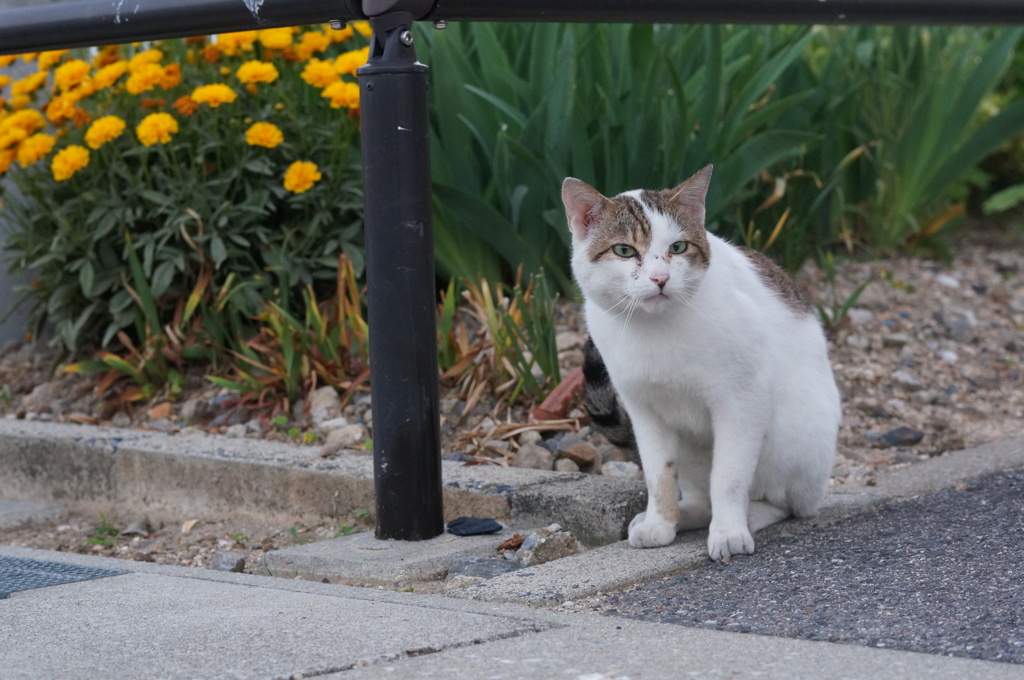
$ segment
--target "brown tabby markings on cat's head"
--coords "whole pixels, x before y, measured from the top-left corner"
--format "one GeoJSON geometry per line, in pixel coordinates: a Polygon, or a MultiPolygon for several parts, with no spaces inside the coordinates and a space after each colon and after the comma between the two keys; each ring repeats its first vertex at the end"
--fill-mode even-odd
{"type": "Polygon", "coordinates": [[[702,222],[694,220],[691,213],[692,207],[681,204],[680,191],[682,185],[674,189],[659,191],[652,191],[646,190],[641,193],[641,198],[652,210],[660,213],[673,220],[682,228],[685,240],[690,244],[685,254],[691,261],[691,265],[698,268],[705,269],[710,265],[710,249],[706,234],[706,230],[702,222]]]}
{"type": "Polygon", "coordinates": [[[592,262],[616,257],[611,250],[614,245],[625,244],[633,246],[641,256],[646,253],[649,248],[651,237],[651,225],[638,202],[630,196],[618,196],[605,202],[598,222],[600,226],[588,244],[587,255],[592,262]]]}
{"type": "Polygon", "coordinates": [[[813,308],[805,293],[794,280],[769,258],[761,252],[742,247],[737,247],[751,262],[765,286],[771,290],[795,313],[799,315],[809,314],[813,312],[813,308]]]}

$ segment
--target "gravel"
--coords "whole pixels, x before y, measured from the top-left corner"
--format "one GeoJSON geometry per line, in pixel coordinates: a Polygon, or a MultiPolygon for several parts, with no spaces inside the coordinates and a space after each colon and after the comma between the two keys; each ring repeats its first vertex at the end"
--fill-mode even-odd
{"type": "Polygon", "coordinates": [[[1024,664],[1024,514],[1019,503],[1024,489],[1024,469],[978,479],[969,485],[894,504],[830,527],[815,528],[761,542],[755,555],[732,558],[728,564],[712,563],[694,572],[577,602],[575,608],[604,614],[693,627],[834,642],[1024,664]]]}

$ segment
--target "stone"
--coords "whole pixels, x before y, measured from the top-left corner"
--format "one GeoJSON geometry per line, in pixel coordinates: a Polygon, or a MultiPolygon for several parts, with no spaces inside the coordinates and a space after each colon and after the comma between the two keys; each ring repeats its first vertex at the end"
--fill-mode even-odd
{"type": "Polygon", "coordinates": [[[356,423],[335,429],[329,432],[324,443],[336,446],[340,448],[353,448],[357,445],[365,442],[368,436],[367,427],[359,423],[356,423]]]}
{"type": "Polygon", "coordinates": [[[641,473],[641,469],[636,463],[628,461],[608,461],[603,464],[602,469],[602,474],[606,476],[633,478],[639,477],[641,473]]]}
{"type": "Polygon", "coordinates": [[[203,399],[197,398],[191,398],[183,402],[179,410],[179,414],[186,422],[193,423],[206,418],[211,414],[211,408],[209,402],[203,399]]]}
{"type": "Polygon", "coordinates": [[[177,424],[166,418],[161,418],[161,419],[150,421],[145,424],[145,427],[154,430],[165,433],[170,433],[177,432],[179,428],[178,428],[177,424]]]}
{"type": "Polygon", "coordinates": [[[527,537],[522,546],[516,553],[514,561],[523,566],[535,566],[558,559],[582,553],[586,550],[570,532],[563,531],[559,525],[553,524],[527,537]]]}
{"type": "Polygon", "coordinates": [[[242,573],[245,567],[246,555],[240,552],[222,551],[217,550],[213,555],[210,566],[211,570],[242,573]]]}
{"type": "Polygon", "coordinates": [[[117,412],[112,418],[112,423],[115,427],[126,428],[131,426],[131,419],[128,415],[123,412],[117,412]]]}
{"type": "Polygon", "coordinates": [[[341,416],[333,418],[320,422],[317,428],[322,435],[326,435],[333,431],[344,427],[350,424],[347,418],[341,416]]]}
{"type": "Polygon", "coordinates": [[[975,325],[970,318],[963,316],[954,319],[948,326],[949,334],[952,339],[960,343],[967,343],[972,341],[976,337],[975,325]]]}
{"type": "Polygon", "coordinates": [[[555,463],[555,470],[559,472],[580,472],[579,466],[574,461],[564,458],[562,459],[558,459],[555,463]]]}
{"type": "Polygon", "coordinates": [[[456,575],[489,579],[502,574],[522,569],[523,565],[503,559],[473,555],[455,556],[448,572],[448,579],[456,575]]]}
{"type": "Polygon", "coordinates": [[[586,442],[578,441],[567,446],[561,446],[556,450],[555,455],[560,459],[568,459],[575,463],[581,471],[593,474],[600,474],[602,463],[601,455],[594,446],[586,442]]]}
{"type": "Polygon", "coordinates": [[[240,423],[238,424],[230,425],[224,434],[230,438],[244,438],[247,432],[247,428],[245,424],[240,423]]]}
{"type": "Polygon", "coordinates": [[[906,447],[918,444],[924,438],[924,433],[906,426],[902,426],[889,431],[873,440],[874,445],[879,448],[900,447],[906,447]]]}
{"type": "Polygon", "coordinates": [[[484,582],[486,579],[481,577],[469,576],[461,574],[455,574],[447,577],[444,583],[444,592],[447,593],[463,588],[484,582]]]}
{"type": "Polygon", "coordinates": [[[527,443],[522,445],[514,457],[511,465],[512,467],[545,470],[551,470],[553,466],[554,456],[551,452],[544,448],[535,444],[527,443]]]}
{"type": "Polygon", "coordinates": [[[169,419],[173,412],[173,407],[169,402],[164,401],[149,409],[146,416],[151,420],[169,419]]]}
{"type": "Polygon", "coordinates": [[[883,346],[890,347],[902,347],[908,343],[910,339],[908,335],[903,333],[894,333],[890,334],[882,335],[882,340],[883,346]]]}
{"type": "Polygon", "coordinates": [[[916,391],[922,389],[923,385],[918,377],[912,373],[902,369],[898,369],[891,374],[892,382],[899,387],[909,391],[916,391]]]}
{"type": "Polygon", "coordinates": [[[543,436],[537,430],[528,430],[519,434],[519,444],[538,444],[543,440],[543,436]]]}
{"type": "Polygon", "coordinates": [[[555,339],[557,351],[561,352],[582,347],[585,341],[583,334],[572,331],[564,331],[557,334],[555,339]]]}
{"type": "Polygon", "coordinates": [[[309,400],[309,417],[314,426],[317,426],[324,421],[336,418],[341,414],[341,405],[340,398],[336,389],[330,386],[325,386],[314,391],[309,400]]]}
{"type": "Polygon", "coordinates": [[[939,350],[936,355],[938,359],[947,363],[952,364],[957,362],[960,356],[955,352],[951,350],[945,349],[947,350],[939,350]]]}
{"type": "Polygon", "coordinates": [[[935,278],[936,283],[944,287],[952,289],[956,289],[960,287],[960,282],[956,277],[946,274],[938,274],[935,278]]]}
{"type": "Polygon", "coordinates": [[[872,311],[860,308],[852,308],[847,312],[847,316],[854,326],[863,326],[865,325],[874,319],[875,315],[872,311]]]}
{"type": "Polygon", "coordinates": [[[25,409],[31,412],[40,413],[46,413],[53,410],[53,403],[58,399],[65,389],[60,381],[52,381],[38,385],[27,395],[22,398],[22,403],[25,409]]]}
{"type": "Polygon", "coordinates": [[[858,334],[851,334],[846,339],[846,343],[847,345],[856,349],[867,349],[870,345],[868,338],[858,334]]]}

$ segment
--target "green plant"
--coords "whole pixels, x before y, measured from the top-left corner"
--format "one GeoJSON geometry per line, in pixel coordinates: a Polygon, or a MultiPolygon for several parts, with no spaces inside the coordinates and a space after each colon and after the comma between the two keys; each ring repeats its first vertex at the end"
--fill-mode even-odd
{"type": "Polygon", "coordinates": [[[536,24],[459,24],[446,31],[423,34],[424,57],[433,67],[432,93],[444,105],[432,118],[435,219],[438,265],[442,275],[476,281],[510,279],[521,264],[527,274],[544,269],[558,289],[569,290],[568,253],[569,237],[560,208],[560,185],[566,175],[580,177],[609,194],[638,187],[657,188],[673,186],[708,161],[716,164],[709,202],[709,222],[722,234],[737,238],[748,223],[738,206],[751,195],[751,180],[785,160],[794,158],[819,137],[819,132],[772,125],[780,115],[807,100],[808,93],[776,94],[772,84],[801,54],[811,35],[807,29],[758,27],[536,24]]]}
{"type": "Polygon", "coordinates": [[[814,304],[823,325],[827,331],[834,331],[846,316],[850,309],[854,307],[865,288],[871,283],[872,279],[864,281],[855,287],[852,292],[845,296],[840,295],[837,290],[836,281],[837,274],[833,255],[829,251],[821,259],[828,286],[828,301],[827,306],[819,303],[814,304]]]}
{"type": "Polygon", "coordinates": [[[310,541],[310,539],[300,536],[299,531],[293,526],[289,528],[289,532],[293,539],[296,544],[302,544],[306,543],[310,541]]]}
{"type": "MultiPolygon", "coordinates": [[[[356,88],[352,72],[365,58],[363,33],[321,27],[220,35],[217,41],[194,39],[104,48],[97,53],[58,51],[38,55],[40,81],[17,80],[18,96],[0,100],[0,172],[20,190],[7,193],[1,216],[14,269],[33,271],[33,284],[21,291],[30,304],[33,327],[52,321],[62,343],[71,351],[112,345],[119,331],[134,332],[137,314],[126,278],[130,269],[133,289],[140,294],[151,336],[135,333],[134,344],[142,349],[174,318],[179,300],[186,299],[206,277],[206,290],[232,290],[221,305],[243,327],[265,299],[288,308],[309,285],[319,291],[332,285],[338,256],[344,254],[362,271],[361,184],[358,159],[358,97],[342,102],[328,95],[330,88],[356,88]],[[140,270],[151,294],[142,295],[136,269],[140,270]]],[[[230,325],[211,345],[218,353],[240,341],[230,325]]],[[[216,323],[211,313],[202,323],[216,323]]]]}
{"type": "Polygon", "coordinates": [[[250,539],[244,532],[239,531],[234,533],[227,534],[227,538],[231,539],[236,545],[240,546],[244,546],[250,539]]]}
{"type": "Polygon", "coordinates": [[[106,547],[111,547],[116,545],[116,540],[120,533],[119,529],[108,521],[106,517],[101,513],[101,523],[95,530],[92,536],[84,539],[84,543],[88,545],[98,545],[106,547]]]}

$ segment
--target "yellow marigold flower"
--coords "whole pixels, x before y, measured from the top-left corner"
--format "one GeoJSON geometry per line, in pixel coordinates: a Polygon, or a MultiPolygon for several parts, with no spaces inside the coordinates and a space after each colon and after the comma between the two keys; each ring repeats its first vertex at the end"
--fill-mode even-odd
{"type": "Polygon", "coordinates": [[[289,27],[279,28],[267,29],[258,31],[258,38],[263,47],[270,49],[284,49],[292,44],[293,29],[289,27]]]}
{"type": "Polygon", "coordinates": [[[373,29],[369,21],[356,21],[351,24],[353,28],[357,31],[363,36],[367,38],[371,37],[373,33],[373,29]]]}
{"type": "Polygon", "coordinates": [[[310,189],[310,188],[323,177],[314,163],[306,161],[294,161],[286,171],[284,178],[283,185],[285,189],[297,194],[302,193],[310,189]]]}
{"type": "Polygon", "coordinates": [[[25,95],[31,94],[37,90],[45,83],[48,73],[43,70],[14,82],[11,86],[11,92],[12,96],[25,95]]]}
{"type": "Polygon", "coordinates": [[[128,71],[129,65],[128,61],[124,60],[118,60],[99,69],[93,77],[94,86],[96,90],[104,89],[110,86],[128,71]]]}
{"type": "Polygon", "coordinates": [[[126,83],[126,88],[129,93],[136,95],[143,93],[151,89],[164,80],[164,69],[159,64],[151,63],[142,64],[133,69],[129,66],[130,75],[126,83]]]}
{"type": "Polygon", "coordinates": [[[158,62],[163,59],[163,54],[160,50],[154,49],[150,49],[137,54],[132,57],[129,62],[129,70],[133,72],[147,65],[159,63],[158,62]]]}
{"type": "Polygon", "coordinates": [[[176,100],[172,105],[181,115],[189,116],[197,110],[199,106],[197,102],[187,95],[183,95],[176,100]]]}
{"type": "Polygon", "coordinates": [[[301,77],[305,82],[315,87],[322,88],[326,87],[339,79],[339,75],[336,71],[332,63],[318,59],[311,59],[307,64],[302,72],[301,77]]]}
{"type": "Polygon", "coordinates": [[[11,129],[16,128],[23,130],[29,134],[45,126],[45,121],[42,114],[33,109],[27,109],[12,114],[0,121],[0,132],[11,129]]]}
{"type": "Polygon", "coordinates": [[[85,61],[78,59],[74,59],[63,64],[56,69],[54,73],[54,81],[58,88],[62,90],[70,90],[88,77],[91,69],[90,65],[85,61]]]}
{"type": "Polygon", "coordinates": [[[22,59],[26,64],[36,59],[38,52],[31,52],[20,55],[22,59]]]}
{"type": "Polygon", "coordinates": [[[21,128],[13,127],[8,129],[4,129],[0,128],[0,149],[6,149],[14,146],[23,140],[30,134],[21,128]]]}
{"type": "Polygon", "coordinates": [[[41,52],[38,57],[38,65],[40,70],[46,70],[58,63],[63,56],[69,53],[69,50],[65,49],[58,50],[54,50],[41,52]]]}
{"type": "Polygon", "coordinates": [[[360,49],[346,52],[338,56],[335,60],[333,65],[335,70],[340,74],[355,74],[357,68],[367,63],[369,55],[369,46],[360,49]]]}
{"type": "Polygon", "coordinates": [[[243,31],[241,32],[227,33],[218,35],[216,44],[220,51],[229,56],[235,56],[241,51],[251,51],[257,38],[257,31],[243,31]]]}
{"type": "Polygon", "coordinates": [[[0,151],[0,175],[4,174],[12,163],[13,163],[16,157],[16,150],[14,149],[0,151]]]}
{"type": "Polygon", "coordinates": [[[266,122],[258,122],[251,125],[247,130],[245,134],[245,139],[246,143],[252,146],[262,146],[268,148],[273,148],[280,144],[283,140],[283,135],[280,129],[276,125],[266,122]]]}
{"type": "Polygon", "coordinates": [[[301,36],[299,42],[296,48],[296,55],[300,61],[308,60],[314,53],[321,52],[327,49],[331,43],[330,38],[322,32],[317,30],[304,32],[301,36]]]}
{"type": "Polygon", "coordinates": [[[255,60],[250,60],[240,66],[237,70],[235,75],[241,82],[246,84],[259,83],[273,83],[279,76],[279,72],[273,64],[266,62],[255,60]]]}
{"type": "Polygon", "coordinates": [[[338,43],[343,42],[352,38],[354,34],[354,31],[351,25],[347,25],[341,29],[333,29],[328,25],[324,25],[323,28],[332,43],[338,43]]]}
{"type": "Polygon", "coordinates": [[[321,96],[330,99],[330,106],[333,108],[345,108],[358,109],[360,92],[357,84],[340,80],[323,89],[321,96]]]}
{"type": "Polygon", "coordinates": [[[51,170],[54,180],[60,182],[68,179],[79,170],[87,166],[90,154],[86,148],[78,145],[70,145],[56,154],[51,164],[51,170]]]}
{"type": "Polygon", "coordinates": [[[85,134],[85,140],[89,147],[93,149],[97,149],[105,143],[110,141],[120,136],[125,129],[126,123],[118,117],[113,115],[109,115],[94,121],[85,134]]]}
{"type": "Polygon", "coordinates": [[[0,57],[0,68],[8,66],[16,60],[18,55],[4,55],[0,57]]]}
{"type": "Polygon", "coordinates": [[[13,95],[8,104],[9,108],[14,111],[16,111],[27,108],[31,103],[31,98],[26,94],[13,95]]]}
{"type": "Polygon", "coordinates": [[[42,133],[37,133],[22,141],[17,148],[17,159],[22,167],[26,167],[36,162],[47,155],[55,144],[55,138],[50,135],[42,133]]]}
{"type": "Polygon", "coordinates": [[[177,120],[168,113],[154,113],[146,116],[136,127],[136,136],[144,146],[151,146],[157,143],[167,143],[171,141],[171,135],[178,132],[179,128],[177,120]]]}
{"type": "Polygon", "coordinates": [[[12,78],[4,74],[0,74],[0,88],[4,87],[12,82],[12,78]]]}
{"type": "Polygon", "coordinates": [[[216,107],[223,103],[231,103],[237,98],[237,94],[231,88],[226,85],[220,84],[211,84],[198,87],[192,92],[191,97],[194,101],[200,104],[208,104],[211,108],[216,107]]]}

